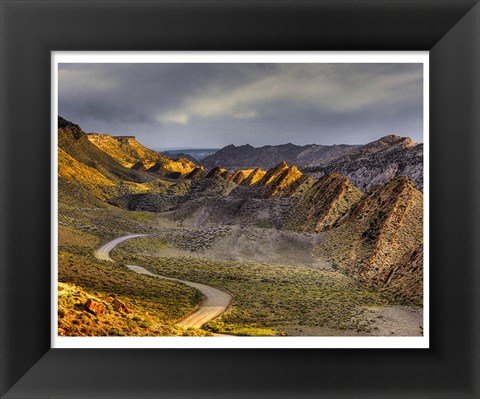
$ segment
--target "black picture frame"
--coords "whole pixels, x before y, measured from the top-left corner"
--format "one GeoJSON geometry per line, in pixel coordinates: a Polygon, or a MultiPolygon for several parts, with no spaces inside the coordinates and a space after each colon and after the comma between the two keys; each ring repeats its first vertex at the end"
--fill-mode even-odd
{"type": "Polygon", "coordinates": [[[478,0],[431,0],[247,1],[76,1],[1,0],[1,131],[1,231],[1,396],[7,398],[33,397],[65,398],[126,397],[199,398],[478,398],[480,394],[479,367],[479,264],[480,46],[480,6],[478,0]],[[50,349],[50,258],[51,200],[50,177],[50,52],[54,50],[233,50],[355,50],[429,50],[430,56],[430,349],[361,349],[256,350],[108,349],[50,349]]]}

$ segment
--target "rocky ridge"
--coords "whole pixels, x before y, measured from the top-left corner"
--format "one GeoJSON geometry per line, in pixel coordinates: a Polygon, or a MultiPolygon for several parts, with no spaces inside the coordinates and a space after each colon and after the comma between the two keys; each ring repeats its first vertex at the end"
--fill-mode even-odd
{"type": "Polygon", "coordinates": [[[423,144],[414,143],[412,139],[393,135],[389,135],[358,148],[354,149],[348,153],[330,162],[317,166],[310,166],[303,169],[304,173],[308,173],[317,178],[330,173],[337,172],[349,178],[357,187],[363,191],[367,190],[375,185],[386,183],[398,176],[406,176],[413,181],[416,187],[421,190],[423,189],[423,144]]]}
{"type": "Polygon", "coordinates": [[[352,145],[334,145],[330,146],[313,144],[309,145],[300,146],[289,143],[287,144],[273,146],[269,145],[261,147],[254,147],[248,144],[239,146],[231,145],[227,146],[208,156],[202,160],[202,164],[207,168],[212,168],[216,166],[221,166],[230,170],[241,169],[248,169],[259,167],[265,169],[269,169],[283,161],[302,167],[308,165],[316,165],[320,162],[325,162],[336,158],[347,153],[358,146],[352,145]]]}
{"type": "MultiPolygon", "coordinates": [[[[380,287],[391,284],[393,276],[401,275],[401,272],[394,274],[394,270],[407,270],[398,266],[406,263],[401,257],[411,253],[423,244],[423,194],[415,188],[413,183],[407,177],[398,177],[384,185],[377,185],[361,197],[348,211],[334,230],[328,232],[326,240],[316,248],[315,253],[329,260],[337,268],[351,275],[355,275],[365,281],[380,287]]],[[[415,274],[416,287],[421,281],[419,274],[415,274]]]]}
{"type": "Polygon", "coordinates": [[[172,178],[184,176],[192,171],[197,165],[189,159],[179,157],[174,160],[162,154],[156,152],[145,147],[138,142],[134,136],[114,136],[106,134],[91,133],[87,135],[89,141],[116,160],[125,167],[134,169],[147,171],[158,175],[172,178]]]}

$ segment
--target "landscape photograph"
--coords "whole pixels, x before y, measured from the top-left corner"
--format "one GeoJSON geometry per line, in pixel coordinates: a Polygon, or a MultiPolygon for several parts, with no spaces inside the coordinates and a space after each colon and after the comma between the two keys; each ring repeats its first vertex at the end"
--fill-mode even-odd
{"type": "Polygon", "coordinates": [[[57,337],[196,337],[221,341],[227,337],[387,337],[424,337],[424,240],[424,191],[429,186],[424,174],[424,96],[424,63],[100,63],[62,62],[58,64],[57,114],[55,120],[57,199],[57,337]]]}

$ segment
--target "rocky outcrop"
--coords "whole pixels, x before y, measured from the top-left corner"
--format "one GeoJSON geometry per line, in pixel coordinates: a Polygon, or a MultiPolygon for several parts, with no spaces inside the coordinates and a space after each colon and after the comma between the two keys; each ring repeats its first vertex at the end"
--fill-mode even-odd
{"type": "Polygon", "coordinates": [[[89,141],[116,160],[126,168],[130,168],[138,162],[142,162],[149,168],[156,162],[162,160],[167,161],[169,158],[145,147],[138,142],[134,136],[114,136],[106,134],[91,133],[87,135],[89,141]]]}
{"type": "Polygon", "coordinates": [[[91,300],[93,299],[87,299],[87,300],[84,305],[85,309],[96,316],[99,316],[103,314],[104,310],[104,305],[101,303],[95,302],[91,300]]]}
{"type": "Polygon", "coordinates": [[[116,298],[114,298],[112,302],[112,304],[115,310],[118,311],[122,311],[128,314],[128,313],[132,313],[130,311],[124,303],[120,301],[116,298]]]}
{"type": "Polygon", "coordinates": [[[184,177],[187,179],[193,180],[197,180],[204,179],[205,178],[207,174],[202,166],[194,168],[190,173],[189,173],[184,177]]]}
{"type": "Polygon", "coordinates": [[[91,133],[87,135],[90,142],[109,155],[125,167],[140,170],[144,170],[162,176],[166,176],[170,174],[170,177],[175,175],[184,176],[192,171],[197,165],[188,159],[180,158],[173,160],[166,156],[149,149],[139,143],[134,136],[114,136],[106,134],[91,133]]]}
{"type": "MultiPolygon", "coordinates": [[[[140,174],[134,170],[127,169],[116,160],[93,144],[89,140],[87,136],[79,126],[68,121],[61,117],[58,117],[58,146],[63,152],[59,153],[59,166],[68,164],[68,161],[60,158],[62,154],[66,153],[77,162],[91,169],[95,169],[99,174],[112,181],[124,180],[133,181],[143,181],[146,179],[140,174]]],[[[63,170],[59,168],[59,177],[62,177],[63,170]]]]}
{"type": "Polygon", "coordinates": [[[267,171],[263,177],[256,183],[255,184],[260,187],[261,187],[265,186],[269,184],[279,177],[284,171],[288,170],[288,166],[286,162],[282,160],[282,162],[267,171]]]}
{"type": "Polygon", "coordinates": [[[353,185],[352,185],[348,179],[336,173],[325,176],[311,185],[299,198],[284,226],[285,228],[296,231],[317,232],[323,231],[332,228],[362,197],[363,193],[353,185]]]}
{"type": "MultiPolygon", "coordinates": [[[[268,183],[264,193],[265,198],[280,197],[286,193],[291,194],[290,190],[288,192],[289,187],[302,177],[302,174],[295,165],[293,165],[284,170],[268,183]]],[[[283,169],[283,164],[281,164],[281,169],[283,169]]],[[[266,178],[270,171],[265,175],[266,178]]],[[[260,186],[261,182],[258,183],[260,186]]],[[[274,176],[276,173],[274,171],[274,176]]]]}
{"type": "Polygon", "coordinates": [[[224,168],[216,167],[211,170],[210,170],[206,176],[206,178],[211,179],[216,179],[221,178],[223,173],[227,171],[224,168]]]}
{"type": "Polygon", "coordinates": [[[246,179],[247,175],[244,171],[240,170],[235,171],[228,181],[230,181],[236,184],[240,184],[242,181],[246,179]]]}
{"type": "Polygon", "coordinates": [[[324,163],[319,166],[304,167],[303,171],[317,178],[336,171],[344,176],[349,178],[352,183],[363,191],[367,190],[375,185],[385,183],[393,179],[398,176],[405,176],[412,180],[417,188],[423,190],[423,144],[414,143],[412,139],[393,135],[389,135],[378,140],[350,151],[349,153],[330,162],[324,163]]]}
{"type": "Polygon", "coordinates": [[[221,177],[229,182],[232,177],[232,174],[225,170],[225,171],[222,172],[220,176],[221,177]]]}
{"type": "Polygon", "coordinates": [[[266,173],[266,171],[259,169],[261,168],[256,168],[240,183],[243,185],[252,185],[256,183],[262,179],[266,173]]]}
{"type": "MultiPolygon", "coordinates": [[[[316,248],[315,252],[330,261],[336,267],[351,275],[357,276],[364,281],[383,288],[391,272],[401,260],[406,253],[411,253],[423,244],[423,194],[415,188],[413,183],[405,177],[398,177],[384,185],[379,185],[373,188],[358,201],[339,222],[334,230],[328,233],[324,241],[316,248]]],[[[417,273],[417,280],[415,284],[421,284],[417,273]]]]}
{"type": "Polygon", "coordinates": [[[155,174],[159,176],[173,178],[185,177],[195,169],[197,166],[190,161],[182,158],[176,161],[170,160],[160,160],[154,163],[147,171],[155,174]]]}

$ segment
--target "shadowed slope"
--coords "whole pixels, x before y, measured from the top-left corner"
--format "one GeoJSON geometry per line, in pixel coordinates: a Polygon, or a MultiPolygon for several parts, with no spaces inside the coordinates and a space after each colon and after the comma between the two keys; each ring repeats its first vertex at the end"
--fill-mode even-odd
{"type": "Polygon", "coordinates": [[[423,194],[415,188],[412,182],[407,177],[399,177],[384,185],[376,186],[351,208],[339,227],[328,233],[328,238],[317,247],[315,251],[318,255],[326,257],[335,266],[345,271],[349,274],[358,276],[365,280],[380,286],[385,283],[385,276],[389,275],[406,253],[411,253],[423,243],[423,194]]]}
{"type": "Polygon", "coordinates": [[[298,202],[292,210],[291,215],[285,224],[285,228],[298,231],[317,232],[331,228],[335,223],[347,213],[350,209],[363,195],[361,191],[351,184],[349,180],[335,172],[334,174],[323,177],[308,188],[304,194],[299,198],[298,202]]]}

